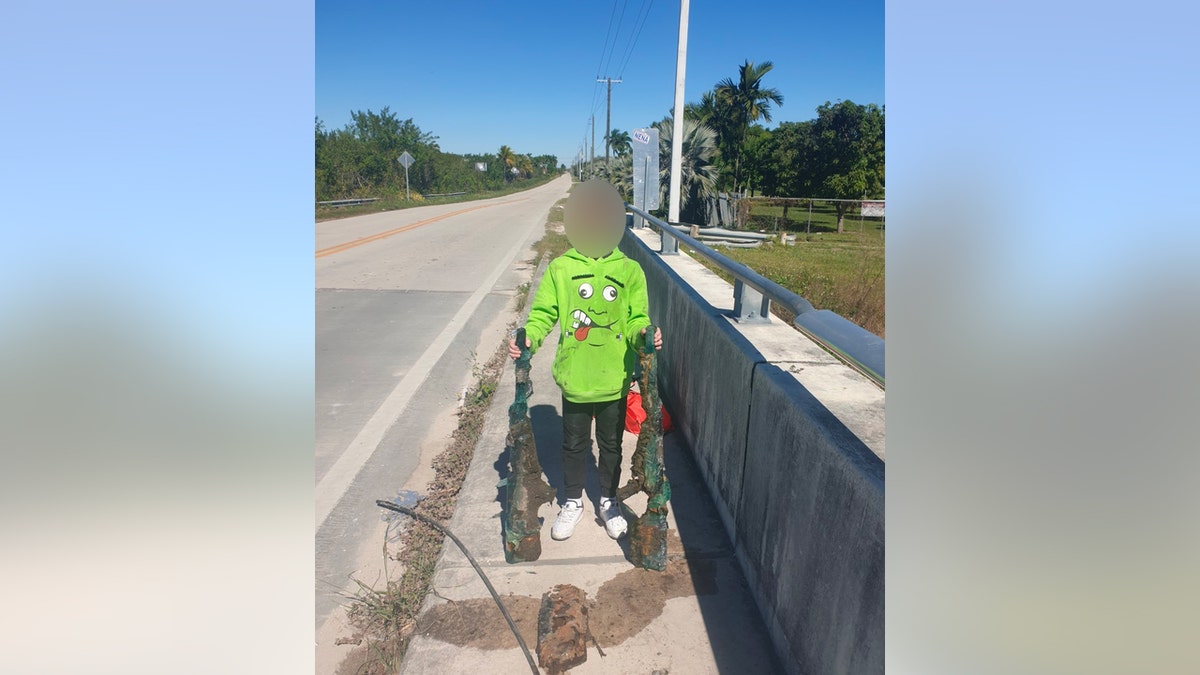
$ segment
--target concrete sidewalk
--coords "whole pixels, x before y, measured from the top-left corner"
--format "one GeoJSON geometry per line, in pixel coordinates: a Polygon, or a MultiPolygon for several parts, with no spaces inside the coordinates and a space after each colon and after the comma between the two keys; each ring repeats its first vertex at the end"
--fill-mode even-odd
{"type": "MultiPolygon", "coordinates": [[[[558,511],[557,503],[541,507],[543,552],[539,561],[509,565],[504,559],[501,524],[504,490],[497,485],[507,474],[506,435],[508,431],[507,409],[515,394],[513,365],[509,361],[500,380],[449,528],[465,543],[504,600],[531,651],[536,651],[536,617],[542,594],[557,584],[570,583],[584,590],[591,605],[588,623],[600,649],[589,641],[587,661],[572,673],[780,673],[773,649],[704,483],[679,433],[669,433],[665,440],[665,463],[672,490],[669,520],[669,567],[662,573],[636,569],[629,561],[626,537],[613,542],[597,519],[598,485],[594,459],[588,470],[584,516],[570,539],[559,543],[549,538],[550,526],[558,511]]],[[[400,672],[410,675],[429,673],[521,673],[530,671],[515,639],[474,570],[454,544],[448,540],[400,672]]],[[[530,410],[540,460],[551,486],[561,491],[561,395],[550,374],[558,335],[556,330],[533,360],[530,410]]],[[[622,484],[627,478],[637,435],[625,433],[622,484]]],[[[646,496],[639,493],[625,503],[639,515],[644,509],[646,496]]]]}

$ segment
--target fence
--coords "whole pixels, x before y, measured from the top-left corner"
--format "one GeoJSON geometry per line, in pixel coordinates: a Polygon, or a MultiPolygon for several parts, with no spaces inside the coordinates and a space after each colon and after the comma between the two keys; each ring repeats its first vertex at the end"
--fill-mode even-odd
{"type": "Polygon", "coordinates": [[[770,302],[777,302],[794,314],[793,326],[831,353],[881,386],[885,384],[884,340],[832,311],[815,309],[808,300],[759,274],[747,266],[726,257],[685,233],[681,228],[669,224],[628,203],[627,208],[650,224],[662,234],[662,255],[677,254],[679,240],[691,247],[696,253],[734,277],[734,318],[739,321],[770,321],[770,302]]]}
{"type": "MultiPolygon", "coordinates": [[[[837,385],[836,400],[821,401],[784,363],[773,362],[717,308],[682,278],[674,266],[630,230],[621,241],[621,250],[645,270],[650,306],[665,335],[677,337],[665,345],[659,357],[659,390],[700,470],[787,674],[884,672],[884,462],[833,411],[837,408],[859,420],[874,419],[882,428],[883,394],[861,380],[837,382],[838,365],[827,366],[837,385]]],[[[668,241],[670,225],[651,219],[668,241]]]]}
{"type": "Polygon", "coordinates": [[[745,229],[796,233],[803,232],[806,240],[811,240],[814,234],[856,234],[863,240],[877,239],[882,245],[885,231],[884,200],[774,197],[750,197],[737,200],[737,223],[745,229]]]}

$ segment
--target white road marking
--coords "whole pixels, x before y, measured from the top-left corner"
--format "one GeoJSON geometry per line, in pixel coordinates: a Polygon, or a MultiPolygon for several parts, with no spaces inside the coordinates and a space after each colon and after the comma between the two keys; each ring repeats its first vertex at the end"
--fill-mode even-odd
{"type": "Polygon", "coordinates": [[[468,299],[390,393],[346,449],[330,468],[316,486],[315,499],[316,522],[318,527],[323,524],[362,468],[375,452],[390,427],[402,413],[418,389],[481,303],[523,248],[530,233],[526,231],[500,263],[468,299]]]}

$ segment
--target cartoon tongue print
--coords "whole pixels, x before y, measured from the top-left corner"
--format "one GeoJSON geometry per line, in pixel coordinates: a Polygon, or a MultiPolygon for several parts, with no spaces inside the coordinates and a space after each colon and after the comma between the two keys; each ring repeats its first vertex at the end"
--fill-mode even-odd
{"type": "Polygon", "coordinates": [[[592,327],[592,320],[586,313],[581,310],[575,310],[573,314],[574,321],[573,325],[575,338],[579,341],[585,341],[589,332],[592,327]]]}

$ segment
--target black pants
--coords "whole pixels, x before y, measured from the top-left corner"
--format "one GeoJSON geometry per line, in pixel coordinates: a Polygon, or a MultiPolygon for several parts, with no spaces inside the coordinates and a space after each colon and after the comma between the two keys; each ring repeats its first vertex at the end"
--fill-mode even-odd
{"type": "Polygon", "coordinates": [[[619,485],[621,462],[621,445],[624,429],[626,407],[624,398],[598,403],[578,403],[569,401],[564,398],[562,407],[563,415],[563,456],[564,490],[566,499],[582,499],[586,465],[590,455],[590,446],[592,419],[596,419],[596,437],[598,452],[599,481],[602,497],[613,498],[619,485]]]}

